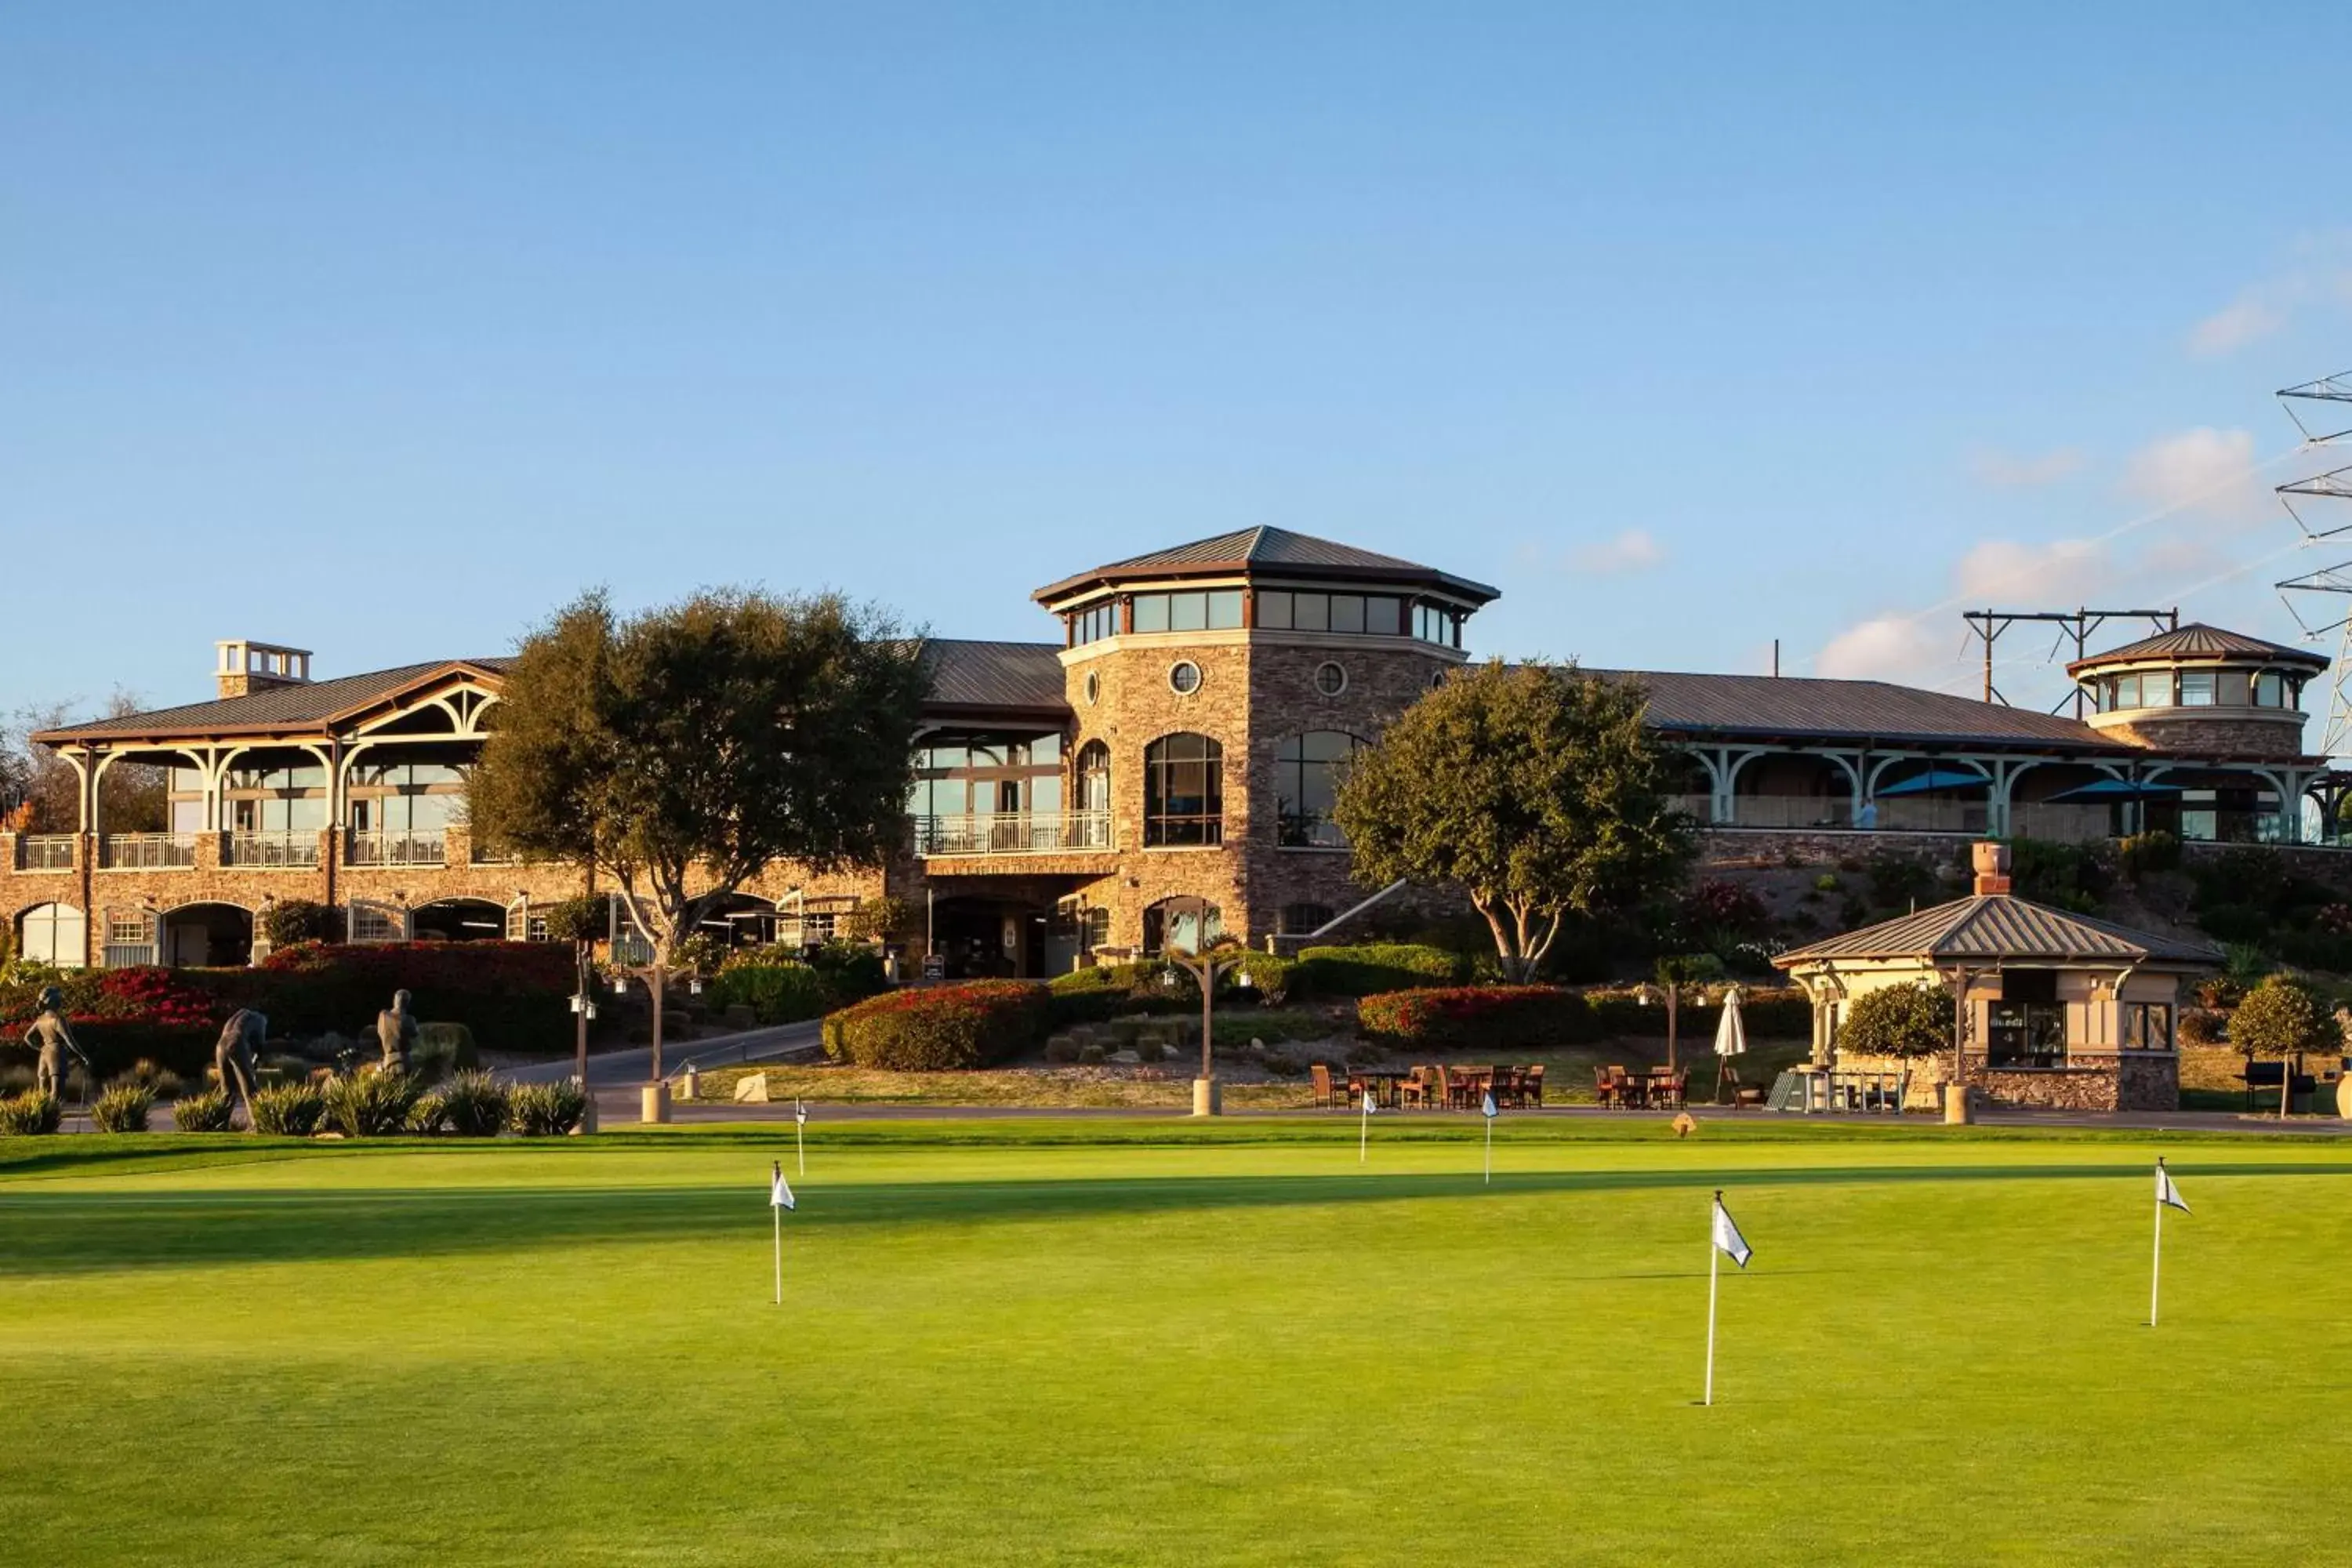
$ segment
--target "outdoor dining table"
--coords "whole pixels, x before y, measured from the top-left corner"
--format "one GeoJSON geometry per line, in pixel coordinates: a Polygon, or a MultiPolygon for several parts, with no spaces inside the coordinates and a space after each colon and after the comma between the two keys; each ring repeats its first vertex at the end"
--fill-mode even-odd
{"type": "Polygon", "coordinates": [[[1375,1104],[1383,1108],[1395,1109],[1401,1104],[1401,1084],[1412,1075],[1408,1070],[1382,1068],[1351,1069],[1350,1078],[1362,1083],[1372,1094],[1375,1104]]]}

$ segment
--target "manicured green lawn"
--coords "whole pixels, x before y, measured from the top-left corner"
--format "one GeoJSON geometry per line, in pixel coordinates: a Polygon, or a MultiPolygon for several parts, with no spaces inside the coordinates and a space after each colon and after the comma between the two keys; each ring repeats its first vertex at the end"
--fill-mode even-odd
{"type": "Polygon", "coordinates": [[[2343,1560],[2342,1447],[2352,1306],[2352,1149],[2292,1142],[2042,1137],[1754,1122],[1673,1143],[1656,1123],[1506,1123],[1489,1190],[1468,1121],[1374,1121],[1371,1164],[1358,1166],[1352,1123],[818,1125],[787,1241],[785,1308],[772,1307],[766,1170],[790,1131],[619,1133],[553,1147],[274,1146],[240,1140],[20,1140],[0,1147],[0,1562],[35,1563],[2298,1563],[2343,1560]],[[1759,1256],[1724,1281],[1717,1406],[1699,1409],[1708,1190],[1720,1184],[1759,1256]],[[2165,1326],[2145,1328],[2151,1160],[2161,1146],[2198,1213],[2167,1224],[2165,1326]]]}

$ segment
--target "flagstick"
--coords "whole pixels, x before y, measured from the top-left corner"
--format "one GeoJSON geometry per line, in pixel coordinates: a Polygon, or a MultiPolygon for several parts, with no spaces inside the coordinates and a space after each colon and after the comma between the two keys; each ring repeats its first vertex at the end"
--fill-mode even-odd
{"type": "Polygon", "coordinates": [[[1485,1118],[1486,1123],[1486,1145],[1485,1179],[1486,1184],[1491,1184],[1492,1170],[1492,1134],[1495,1118],[1489,1116],[1485,1118]]]}
{"type": "Polygon", "coordinates": [[[804,1114],[799,1098],[795,1097],[796,1151],[799,1174],[805,1177],[804,1127],[804,1114]]]}
{"type": "Polygon", "coordinates": [[[1370,1107],[1370,1096],[1368,1091],[1360,1105],[1360,1165],[1366,1163],[1368,1156],[1368,1133],[1370,1107]]]}
{"type": "MultiPolygon", "coordinates": [[[[1711,1209],[1709,1220],[1710,1283],[1705,1393],[1703,1404],[1711,1407],[1715,1362],[1717,1310],[1721,1249],[1717,1241],[1714,1213],[1711,1209]]],[[[1720,1208],[1720,1191],[1716,1194],[1716,1207],[1720,1208]]]]}
{"type": "MultiPolygon", "coordinates": [[[[781,1230],[782,1207],[772,1200],[771,1205],[774,1226],[775,1304],[780,1307],[782,1288],[781,1230]]],[[[774,1168],[774,1174],[779,1177],[781,1169],[779,1162],[774,1168]]]]}
{"type": "MultiPolygon", "coordinates": [[[[2160,1277],[2162,1213],[2165,1206],[2160,1187],[2155,1205],[2154,1234],[2151,1277],[2151,1298],[2149,1327],[2157,1326],[2158,1315],[2158,1294],[2160,1277]]],[[[2159,1156],[2159,1171],[2163,1166],[2163,1160],[2159,1156]]]]}

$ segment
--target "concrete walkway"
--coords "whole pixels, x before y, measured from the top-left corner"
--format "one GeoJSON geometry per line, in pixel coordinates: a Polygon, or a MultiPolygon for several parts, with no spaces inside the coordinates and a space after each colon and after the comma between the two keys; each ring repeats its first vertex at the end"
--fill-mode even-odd
{"type": "MultiPolygon", "coordinates": [[[[814,1020],[717,1037],[665,1043],[662,1066],[665,1076],[673,1078],[690,1064],[702,1069],[754,1061],[772,1060],[817,1047],[820,1025],[814,1020]]],[[[586,1060],[591,1089],[634,1088],[646,1081],[652,1069],[650,1046],[592,1054],[586,1060]]],[[[555,1082],[573,1076],[574,1058],[569,1058],[501,1070],[499,1077],[511,1083],[555,1082]]]]}

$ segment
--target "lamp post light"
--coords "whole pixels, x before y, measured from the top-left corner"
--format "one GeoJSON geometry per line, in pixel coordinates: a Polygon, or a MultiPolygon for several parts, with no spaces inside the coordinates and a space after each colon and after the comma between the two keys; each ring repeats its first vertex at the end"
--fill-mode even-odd
{"type": "Polygon", "coordinates": [[[1200,988],[1202,1002],[1202,1070],[1193,1086],[1193,1115],[1213,1116],[1222,1114],[1222,1091],[1214,1075],[1213,1039],[1213,994],[1218,976],[1245,961],[1248,950],[1230,938],[1208,939],[1208,922],[1216,910],[1204,900],[1184,896],[1163,900],[1162,955],[1193,977],[1200,988]],[[1171,940],[1181,915],[1192,915],[1194,947],[1189,953],[1171,940]]]}

